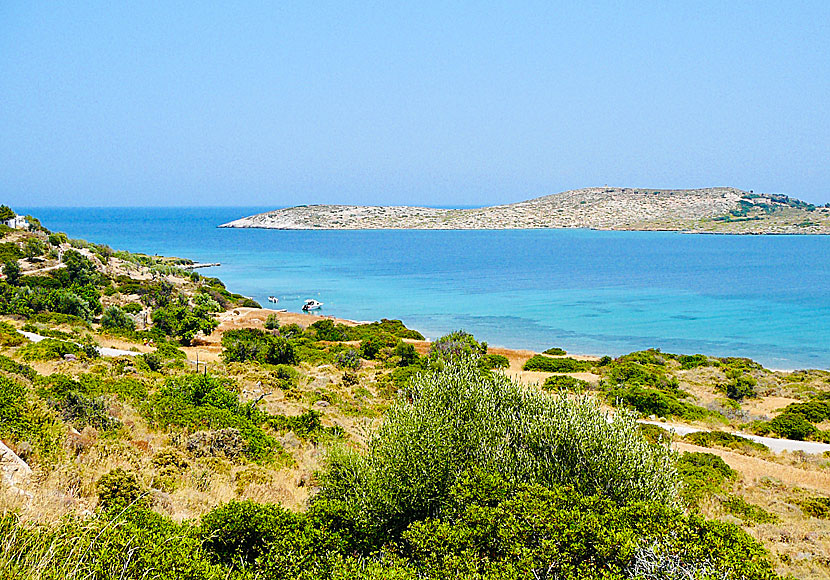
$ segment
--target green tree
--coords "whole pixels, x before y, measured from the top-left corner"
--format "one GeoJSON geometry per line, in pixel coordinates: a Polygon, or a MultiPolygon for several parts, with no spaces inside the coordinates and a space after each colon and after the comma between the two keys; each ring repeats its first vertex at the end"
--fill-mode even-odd
{"type": "Polygon", "coordinates": [[[89,259],[78,252],[74,250],[68,250],[63,255],[62,261],[65,265],[70,283],[82,286],[94,284],[98,280],[98,275],[94,265],[89,259]]]}
{"type": "Polygon", "coordinates": [[[9,207],[5,205],[0,205],[0,220],[5,221],[16,217],[15,212],[9,207]]]}
{"type": "Polygon", "coordinates": [[[21,272],[19,264],[16,260],[10,260],[4,264],[3,269],[3,273],[8,283],[15,286],[18,285],[21,279],[21,272]]]}
{"type": "Polygon", "coordinates": [[[198,332],[209,334],[218,324],[209,311],[202,307],[196,306],[191,307],[186,296],[180,295],[178,299],[165,306],[158,308],[151,313],[152,321],[156,328],[168,335],[176,338],[188,345],[198,332]]]}

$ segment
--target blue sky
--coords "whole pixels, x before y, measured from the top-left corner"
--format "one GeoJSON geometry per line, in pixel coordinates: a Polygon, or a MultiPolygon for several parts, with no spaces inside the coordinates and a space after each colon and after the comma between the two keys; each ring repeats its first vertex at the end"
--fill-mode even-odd
{"type": "Polygon", "coordinates": [[[470,205],[510,202],[585,186],[701,187],[722,185],[791,195],[819,204],[830,200],[830,2],[718,2],[375,2],[215,3],[193,2],[0,2],[0,198],[12,205],[290,205],[302,203],[348,203],[470,205]]]}

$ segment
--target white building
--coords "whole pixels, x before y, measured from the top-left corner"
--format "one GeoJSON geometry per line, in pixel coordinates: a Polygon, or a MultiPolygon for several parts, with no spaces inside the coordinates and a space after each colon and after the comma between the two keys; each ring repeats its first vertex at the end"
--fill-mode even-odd
{"type": "Polygon", "coordinates": [[[10,219],[4,220],[3,219],[2,224],[14,229],[29,229],[29,224],[25,217],[19,215],[10,219]]]}

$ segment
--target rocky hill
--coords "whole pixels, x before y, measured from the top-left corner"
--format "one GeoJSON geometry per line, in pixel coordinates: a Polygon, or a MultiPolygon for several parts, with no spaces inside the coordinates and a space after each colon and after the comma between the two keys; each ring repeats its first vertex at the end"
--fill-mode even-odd
{"type": "Polygon", "coordinates": [[[728,187],[684,190],[666,190],[600,187],[574,190],[511,204],[469,209],[447,209],[401,206],[303,205],[268,212],[235,220],[219,227],[286,229],[518,229],[541,228],[585,228],[607,230],[671,230],[722,233],[767,233],[830,234],[830,207],[819,207],[782,195],[756,194],[728,187]]]}

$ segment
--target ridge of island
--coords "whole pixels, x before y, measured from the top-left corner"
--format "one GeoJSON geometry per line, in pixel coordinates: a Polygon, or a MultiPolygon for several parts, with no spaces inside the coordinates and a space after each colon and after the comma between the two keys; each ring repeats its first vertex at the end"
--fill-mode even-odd
{"type": "Polygon", "coordinates": [[[505,229],[580,228],[601,230],[680,231],[699,233],[745,234],[830,234],[830,206],[817,206],[782,194],[758,194],[730,187],[718,187],[699,189],[667,189],[592,187],[557,193],[515,203],[477,208],[457,209],[405,206],[303,205],[279,209],[241,218],[218,226],[229,228],[301,229],[340,229],[347,230],[370,229],[505,229]]]}

